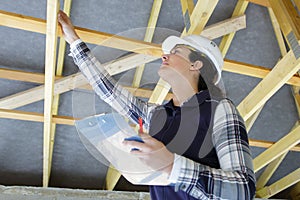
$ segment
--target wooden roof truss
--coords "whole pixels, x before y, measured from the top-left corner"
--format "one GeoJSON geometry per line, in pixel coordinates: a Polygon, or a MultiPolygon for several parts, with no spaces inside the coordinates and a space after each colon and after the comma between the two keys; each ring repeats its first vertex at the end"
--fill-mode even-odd
{"type": "MultiPolygon", "coordinates": [[[[220,46],[224,58],[234,37],[235,32],[246,27],[245,20],[245,12],[249,2],[268,7],[271,19],[281,52],[282,57],[272,70],[258,66],[229,60],[225,60],[224,70],[235,73],[261,78],[261,81],[237,107],[245,121],[249,130],[267,101],[285,84],[289,84],[293,89],[296,104],[299,110],[300,98],[299,94],[300,78],[297,73],[300,67],[300,27],[298,10],[300,5],[299,0],[238,0],[231,18],[210,26],[205,26],[219,0],[199,0],[196,4],[191,0],[181,0],[182,12],[186,28],[182,32],[182,36],[189,34],[201,34],[212,39],[223,36],[220,46]],[[285,50],[284,39],[288,43],[290,51],[285,50]]],[[[45,75],[41,74],[15,70],[1,69],[0,78],[32,82],[41,84],[40,86],[0,99],[0,117],[5,118],[44,122],[44,139],[43,186],[47,187],[49,181],[56,124],[74,125],[74,118],[69,116],[57,116],[59,95],[63,93],[79,87],[89,89],[83,76],[79,73],[68,76],[62,78],[62,73],[65,50],[65,42],[61,38],[58,53],[58,63],[56,63],[57,54],[56,50],[58,37],[62,36],[57,25],[57,14],[59,7],[59,0],[47,0],[47,21],[4,11],[0,11],[0,25],[39,33],[46,34],[46,48],[45,75]],[[27,112],[14,110],[14,109],[37,101],[45,99],[44,113],[27,112]]],[[[160,57],[162,53],[160,46],[151,42],[163,0],[154,0],[144,41],[136,40],[118,36],[113,38],[111,43],[104,43],[110,47],[129,51],[134,53],[114,61],[114,64],[108,63],[104,65],[111,75],[117,74],[136,67],[136,72],[132,86],[127,88],[135,91],[136,96],[147,98],[152,102],[161,103],[170,97],[168,84],[160,79],[154,91],[139,88],[144,69],[144,64],[160,57]]],[[[300,168],[269,186],[265,185],[289,151],[300,151],[300,129],[298,123],[294,128],[285,136],[275,143],[250,139],[250,145],[267,148],[266,150],[254,159],[255,172],[267,166],[258,181],[257,188],[257,197],[268,198],[300,181],[300,168]]],[[[101,44],[105,40],[113,36],[112,34],[76,27],[78,34],[85,42],[93,44],[101,44]]],[[[107,173],[106,183],[107,189],[112,190],[121,175],[111,167],[107,173]]],[[[71,0],[65,0],[64,11],[70,14],[71,0]]],[[[299,195],[299,183],[292,192],[294,197],[299,195]]]]}

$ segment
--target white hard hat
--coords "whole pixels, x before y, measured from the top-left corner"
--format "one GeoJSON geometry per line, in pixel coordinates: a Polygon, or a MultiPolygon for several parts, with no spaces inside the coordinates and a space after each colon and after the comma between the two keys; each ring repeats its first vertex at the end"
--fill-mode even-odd
{"type": "Polygon", "coordinates": [[[169,54],[172,49],[177,45],[179,44],[188,45],[194,48],[204,54],[211,60],[215,67],[218,73],[218,75],[217,79],[215,83],[216,84],[220,81],[222,68],[224,63],[222,54],[220,50],[216,44],[212,41],[207,38],[204,37],[199,35],[190,35],[182,38],[175,36],[170,36],[163,41],[162,45],[162,49],[164,53],[169,54]]]}

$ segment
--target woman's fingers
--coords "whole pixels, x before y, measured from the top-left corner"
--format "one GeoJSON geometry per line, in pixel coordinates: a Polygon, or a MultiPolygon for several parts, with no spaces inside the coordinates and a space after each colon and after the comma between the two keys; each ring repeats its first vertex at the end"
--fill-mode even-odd
{"type": "Polygon", "coordinates": [[[70,19],[63,11],[59,11],[58,16],[58,21],[63,33],[63,35],[66,41],[70,44],[78,39],[79,39],[79,37],[75,31],[74,27],[70,19]]]}

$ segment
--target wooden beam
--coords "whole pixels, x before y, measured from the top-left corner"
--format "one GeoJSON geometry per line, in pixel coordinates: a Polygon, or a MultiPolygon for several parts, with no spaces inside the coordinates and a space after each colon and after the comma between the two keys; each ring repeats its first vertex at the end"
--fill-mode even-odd
{"type": "MultiPolygon", "coordinates": [[[[44,116],[42,113],[30,112],[16,110],[2,109],[0,107],[0,118],[12,119],[19,120],[29,121],[38,122],[44,122],[44,116]]],[[[67,116],[60,116],[54,115],[53,118],[53,123],[65,125],[74,125],[76,120],[80,120],[79,118],[75,118],[67,116]]],[[[263,148],[268,148],[275,144],[274,142],[265,141],[261,140],[257,140],[251,139],[249,137],[249,142],[250,146],[258,147],[263,148]]],[[[293,151],[300,152],[300,145],[299,145],[290,149],[290,151],[293,151]]]]}
{"type": "Polygon", "coordinates": [[[297,9],[300,11],[300,0],[292,0],[294,3],[297,9]]]}
{"type": "MultiPolygon", "coordinates": [[[[281,32],[279,25],[273,12],[271,8],[268,8],[270,17],[272,22],[273,28],[278,42],[281,52],[283,56],[286,55],[287,52],[286,49],[281,32]]],[[[256,111],[248,120],[246,120],[245,124],[248,132],[249,132],[252,126],[258,117],[260,113],[264,106],[264,105],[256,111]]]]}
{"type": "MultiPolygon", "coordinates": [[[[44,86],[40,86],[35,88],[27,90],[23,92],[16,94],[0,99],[0,107],[3,108],[11,109],[15,108],[35,102],[43,99],[44,86]]],[[[257,66],[233,61],[225,60],[224,70],[229,72],[238,73],[255,77],[262,78],[266,77],[270,70],[271,69],[264,68],[257,66]]],[[[67,77],[61,78],[55,82],[55,87],[54,94],[60,94],[66,92],[78,87],[82,87],[86,82],[84,78],[80,73],[76,73],[78,74],[71,75],[67,77]]],[[[44,83],[43,79],[44,75],[36,73],[23,72],[14,70],[0,69],[0,78],[7,78],[12,80],[16,80],[25,81],[23,77],[27,77],[26,80],[31,82],[38,83],[44,83]]],[[[116,68],[108,64],[104,65],[110,74],[117,74],[118,71],[115,69],[122,65],[129,67],[125,64],[130,62],[136,60],[129,56],[129,62],[126,61],[126,58],[120,60],[114,63],[116,68]]],[[[300,77],[295,75],[286,83],[300,86],[300,77]]],[[[127,70],[127,68],[119,67],[120,71],[127,70]]],[[[142,64],[144,58],[142,57],[140,59],[142,64]]],[[[143,55],[136,55],[141,56],[143,55]]],[[[56,78],[59,79],[59,77],[56,78]]]]}
{"type": "MultiPolygon", "coordinates": [[[[240,74],[258,78],[265,78],[267,75],[271,70],[271,69],[263,67],[245,63],[229,60],[225,59],[224,66],[224,71],[240,74]]],[[[28,72],[17,70],[4,69],[0,69],[0,78],[12,80],[28,82],[42,84],[44,83],[44,74],[38,73],[28,72]]],[[[119,64],[119,68],[117,65],[111,66],[106,65],[105,64],[106,68],[110,70],[109,74],[116,74],[120,73],[124,70],[125,71],[129,69],[128,66],[124,64],[124,66],[119,64]],[[122,68],[125,67],[127,68],[122,68]]],[[[291,79],[287,81],[287,84],[296,86],[300,86],[300,78],[296,73],[291,79]]],[[[56,80],[63,78],[64,77],[56,76],[56,80]]],[[[131,65],[131,68],[134,68],[134,65],[131,65]]],[[[132,58],[133,63],[134,62],[134,58],[132,58]]],[[[73,75],[68,76],[71,77],[75,75],[73,75]]],[[[0,101],[1,103],[1,98],[0,101]]]]}
{"type": "MultiPolygon", "coordinates": [[[[32,112],[28,112],[16,110],[2,109],[0,107],[0,118],[12,119],[19,120],[29,121],[38,122],[44,122],[44,115],[41,113],[32,112]]],[[[79,118],[75,118],[67,116],[58,116],[54,115],[53,118],[53,123],[65,125],[74,125],[75,121],[76,120],[80,120],[79,118]]],[[[249,138],[249,142],[250,146],[258,147],[263,148],[268,148],[275,144],[274,142],[259,140],[257,140],[249,138]]],[[[300,152],[300,145],[298,145],[294,147],[289,150],[292,151],[300,152]]]]}
{"type": "Polygon", "coordinates": [[[299,200],[300,198],[300,181],[294,186],[293,186],[290,192],[290,198],[293,200],[299,200]]]}
{"type": "MultiPolygon", "coordinates": [[[[120,60],[115,61],[111,63],[107,63],[105,66],[106,70],[112,75],[131,69],[138,65],[148,62],[150,62],[156,59],[155,57],[143,55],[130,55],[126,57],[124,57],[124,61],[120,60]]],[[[31,95],[35,93],[35,92],[43,89],[42,87],[40,88],[37,87],[36,90],[32,89],[27,91],[32,93],[23,92],[4,98],[3,97],[0,101],[0,107],[3,108],[10,108],[10,109],[19,107],[20,106],[25,105],[43,99],[38,97],[40,93],[41,92],[37,92],[34,96],[31,95]]],[[[65,83],[66,85],[70,85],[70,83],[74,83],[74,80],[81,80],[82,78],[83,77],[78,77],[73,75],[68,78],[70,79],[65,79],[65,83]],[[66,82],[71,81],[69,84],[66,82]]],[[[229,63],[225,63],[224,70],[229,69],[229,71],[239,71],[239,70],[234,70],[236,66],[237,68],[242,67],[237,64],[238,63],[231,63],[235,66],[230,68],[231,64],[229,63]]],[[[64,91],[68,91],[72,89],[70,88],[62,87],[58,87],[59,89],[56,93],[56,89],[54,94],[59,94],[64,91]],[[65,88],[65,90],[62,89],[65,88]]],[[[299,83],[300,86],[300,81],[295,80],[292,82],[297,83],[299,83]]],[[[79,82],[80,81],[76,82],[77,87],[79,87],[79,82]]],[[[168,94],[167,90],[164,94],[168,94]]],[[[248,69],[247,71],[252,71],[248,69]]],[[[255,66],[253,69],[255,70],[255,66]]],[[[37,76],[36,79],[38,79],[37,76]]],[[[2,75],[1,73],[0,76],[2,75]]]]}
{"type": "MultiPolygon", "coordinates": [[[[21,92],[4,98],[0,99],[0,108],[12,109],[32,103],[43,99],[44,86],[38,86],[38,87],[21,92]]],[[[224,65],[224,71],[242,74],[254,77],[261,78],[266,77],[271,70],[267,68],[229,60],[225,60],[224,65]]],[[[62,78],[57,77],[57,81],[55,81],[54,87],[54,94],[60,94],[71,90],[80,87],[87,88],[83,86],[87,83],[81,73],[78,73],[62,78]]],[[[131,67],[133,68],[136,66],[134,62],[138,60],[142,63],[144,62],[144,59],[151,60],[151,57],[144,57],[140,54],[135,55],[131,57],[131,56],[120,59],[112,64],[107,63],[104,66],[110,74],[116,74],[127,70],[131,67]]],[[[14,70],[0,69],[0,78],[5,78],[13,80],[27,81],[37,83],[44,83],[43,79],[44,75],[36,73],[24,72],[14,70]],[[26,77],[26,80],[23,78],[26,77]]],[[[292,85],[300,86],[300,76],[294,75],[287,83],[292,85]]],[[[158,84],[162,87],[165,87],[161,84],[158,84]]]]}
{"type": "Polygon", "coordinates": [[[267,76],[263,79],[237,107],[241,115],[245,121],[255,113],[260,107],[266,103],[268,99],[282,87],[286,82],[288,80],[299,70],[300,66],[300,59],[296,60],[296,58],[291,50],[288,54],[281,59],[267,76]]]}
{"type": "Polygon", "coordinates": [[[270,5],[269,0],[248,0],[249,2],[259,5],[266,7],[270,7],[270,5]]]}
{"type": "MultiPolygon", "coordinates": [[[[39,122],[44,122],[44,116],[42,113],[30,112],[21,111],[17,110],[1,109],[0,110],[0,118],[12,119],[28,121],[39,122]]],[[[75,124],[75,120],[79,120],[79,118],[75,118],[67,116],[60,116],[54,115],[52,119],[53,121],[53,123],[67,125],[73,125],[75,124]]]]}
{"type": "Polygon", "coordinates": [[[254,168],[255,173],[271,162],[280,156],[288,151],[293,147],[297,145],[300,141],[300,126],[299,126],[293,130],[289,133],[283,137],[273,145],[258,156],[253,160],[254,168]]]}
{"type": "MultiPolygon", "coordinates": [[[[258,78],[265,78],[271,71],[271,69],[259,66],[251,65],[253,64],[248,64],[231,60],[225,59],[224,62],[223,70],[229,72],[245,75],[258,78]]],[[[289,79],[286,83],[290,85],[300,86],[299,78],[300,78],[298,75],[294,74],[293,74],[292,78],[289,79]]]]}
{"type": "Polygon", "coordinates": [[[287,53],[287,51],[284,40],[280,27],[280,26],[272,9],[273,8],[268,8],[269,15],[271,20],[274,32],[280,49],[282,57],[283,55],[284,57],[287,53]]]}
{"type": "Polygon", "coordinates": [[[277,158],[268,165],[262,174],[261,174],[256,183],[256,189],[259,190],[263,188],[267,183],[270,179],[279,166],[280,165],[287,154],[289,152],[286,152],[277,158]]]}
{"type": "Polygon", "coordinates": [[[270,0],[271,8],[272,8],[280,26],[283,33],[290,47],[293,51],[295,55],[296,59],[300,57],[300,21],[300,17],[293,4],[290,0],[270,0]]]}
{"type": "MultiPolygon", "coordinates": [[[[162,4],[162,0],[154,0],[150,16],[149,18],[147,27],[146,32],[144,37],[144,41],[149,42],[151,42],[154,35],[154,33],[158,18],[162,4]]],[[[140,81],[141,81],[145,66],[145,64],[144,64],[137,67],[135,73],[133,80],[132,86],[135,87],[139,87],[140,85],[140,81]]]]}
{"type": "Polygon", "coordinates": [[[218,0],[198,0],[198,1],[196,4],[190,17],[190,26],[188,27],[186,26],[183,31],[181,36],[183,36],[191,34],[201,34],[201,33],[204,29],[204,28],[212,14],[218,2],[218,0]]]}
{"type": "Polygon", "coordinates": [[[263,198],[269,198],[282,191],[295,184],[300,181],[300,168],[298,168],[298,169],[286,176],[277,181],[269,186],[265,187],[261,189],[256,192],[256,197],[263,198]]]}
{"type": "Polygon", "coordinates": [[[225,20],[206,27],[201,33],[200,35],[201,35],[208,38],[212,40],[231,33],[246,28],[246,17],[245,15],[241,15],[239,16],[233,17],[225,20]]]}
{"type": "MultiPolygon", "coordinates": [[[[66,46],[66,41],[61,37],[60,39],[58,52],[57,65],[55,73],[55,77],[58,76],[62,76],[63,69],[64,63],[65,52],[66,46]]],[[[50,159],[49,164],[50,168],[52,164],[53,151],[55,138],[56,127],[56,124],[54,123],[51,124],[50,143],[50,159]]],[[[52,115],[56,115],[58,114],[59,100],[60,99],[59,94],[54,96],[53,95],[52,110],[52,115]]],[[[68,16],[70,13],[72,0],[64,0],[64,6],[63,10],[68,16]]]]}
{"type": "MultiPolygon", "coordinates": [[[[190,18],[195,7],[194,2],[193,0],[180,0],[181,4],[183,18],[184,16],[184,19],[187,14],[189,18],[190,18]]],[[[186,24],[185,22],[185,26],[188,26],[187,22],[186,24]]]]}
{"type": "Polygon", "coordinates": [[[182,9],[182,13],[184,21],[185,27],[190,27],[191,23],[190,24],[190,19],[195,6],[193,0],[180,0],[182,9]]]}
{"type": "MultiPolygon", "coordinates": [[[[258,147],[263,148],[269,148],[276,143],[274,142],[260,140],[252,139],[249,138],[249,142],[250,146],[258,147]]],[[[298,145],[296,146],[291,148],[290,151],[295,151],[300,152],[300,145],[298,145]]]]}
{"type": "MultiPolygon", "coordinates": [[[[18,81],[29,82],[33,83],[44,84],[45,78],[44,74],[33,72],[27,72],[19,70],[4,69],[0,69],[0,78],[5,79],[18,81]]],[[[55,79],[57,80],[62,77],[56,77],[55,79]]]]}
{"type": "MultiPolygon", "coordinates": [[[[64,63],[65,54],[66,46],[66,42],[62,36],[60,39],[59,46],[57,62],[56,76],[62,76],[63,69],[64,63]]],[[[64,6],[63,10],[68,16],[70,15],[72,0],[64,0],[64,6]]]]}
{"type": "MultiPolygon", "coordinates": [[[[267,183],[279,166],[282,162],[283,160],[286,156],[288,152],[285,153],[281,155],[269,164],[268,165],[264,171],[260,176],[256,183],[256,189],[258,190],[263,188],[267,183]]],[[[297,121],[292,130],[293,130],[299,126],[299,121],[297,121]]]]}
{"type": "MultiPolygon", "coordinates": [[[[120,49],[127,51],[132,51],[138,53],[150,55],[159,57],[162,54],[160,45],[146,42],[114,35],[113,34],[105,33],[78,27],[74,27],[76,31],[82,40],[88,43],[100,45],[120,49]]],[[[8,12],[4,11],[0,11],[0,25],[39,33],[46,34],[46,21],[41,19],[30,17],[8,12]]],[[[61,36],[61,33],[58,34],[61,36]]]]}
{"type": "Polygon", "coordinates": [[[54,1],[52,0],[47,0],[47,17],[46,42],[45,65],[45,72],[46,76],[45,76],[44,109],[44,133],[43,166],[43,187],[48,187],[49,180],[51,171],[50,144],[51,137],[52,119],[52,107],[54,87],[54,83],[56,62],[56,53],[58,32],[57,30],[58,24],[57,20],[57,16],[59,9],[59,0],[54,1]]]}
{"type": "MultiPolygon", "coordinates": [[[[7,97],[0,99],[0,108],[13,109],[25,105],[38,101],[43,99],[43,95],[44,93],[45,87],[42,85],[7,97]]],[[[155,59],[154,57],[140,54],[135,54],[133,55],[128,55],[117,60],[112,63],[107,63],[103,65],[108,72],[112,75],[119,73],[124,70],[125,71],[132,67],[132,68],[136,66],[135,64],[141,64],[145,62],[149,62],[155,59]]],[[[54,95],[60,94],[66,92],[83,85],[86,84],[86,79],[81,73],[77,73],[61,79],[57,80],[54,85],[54,95]]]]}
{"type": "MultiPolygon", "coordinates": [[[[142,53],[155,56],[160,57],[162,53],[160,45],[127,38],[121,37],[117,37],[111,34],[99,32],[82,28],[76,27],[78,33],[85,42],[93,44],[105,45],[110,47],[117,48],[129,51],[133,50],[138,53],[142,53]],[[106,42],[102,44],[102,42],[109,38],[112,38],[110,43],[106,42]]],[[[46,32],[46,21],[41,19],[21,15],[4,11],[0,11],[0,25],[34,32],[45,34],[46,32]]],[[[237,25],[233,23],[234,27],[237,25]]],[[[208,34],[207,36],[212,37],[208,34]]],[[[219,31],[214,31],[217,32],[219,31]]]]}
{"type": "MultiPolygon", "coordinates": [[[[268,8],[269,13],[273,27],[281,52],[281,53],[284,57],[287,53],[286,48],[284,42],[279,25],[274,14],[272,9],[270,8],[268,8]]],[[[261,108],[258,109],[253,116],[250,117],[246,122],[246,126],[248,131],[249,131],[260,113],[263,107],[262,105],[261,108]]],[[[268,5],[266,6],[270,6],[268,1],[268,5]]]]}
{"type": "Polygon", "coordinates": [[[113,190],[121,176],[121,173],[117,170],[110,164],[110,165],[107,172],[105,182],[105,186],[106,190],[111,190],[109,191],[113,190]]]}
{"type": "MultiPolygon", "coordinates": [[[[42,84],[44,83],[44,74],[38,73],[26,72],[17,70],[1,69],[0,70],[0,78],[12,80],[27,82],[42,84]]],[[[138,88],[126,86],[122,86],[136,96],[142,98],[148,98],[152,95],[152,90],[148,89],[138,88]]],[[[79,89],[92,90],[91,86],[88,84],[83,84],[82,86],[78,86],[79,89]]],[[[169,93],[166,98],[165,100],[169,100],[170,99],[172,94],[170,93],[169,93]]],[[[73,85],[70,81],[69,86],[70,91],[73,85]]],[[[56,80],[63,78],[64,77],[60,77],[56,76],[56,80]]],[[[59,91],[58,94],[62,94],[59,91]]],[[[71,75],[69,76],[73,76],[75,75],[71,75]]],[[[58,82],[54,83],[57,84],[57,83],[58,82]]]]}
{"type": "Polygon", "coordinates": [[[12,28],[20,29],[33,32],[44,34],[46,34],[46,20],[41,19],[23,15],[5,11],[1,10],[0,11],[0,25],[5,26],[12,28]]]}
{"type": "Polygon", "coordinates": [[[253,125],[256,120],[261,112],[263,108],[263,106],[257,110],[251,117],[246,120],[248,121],[245,121],[245,124],[247,132],[249,133],[249,132],[253,125]]]}
{"type": "Polygon", "coordinates": [[[293,87],[292,90],[293,96],[295,101],[295,105],[298,113],[298,118],[300,118],[300,96],[299,92],[300,88],[298,87],[293,87]]]}
{"type": "Polygon", "coordinates": [[[150,103],[152,103],[161,104],[164,100],[170,89],[170,85],[162,79],[160,78],[150,97],[148,101],[150,103]]]}
{"type": "MultiPolygon", "coordinates": [[[[231,43],[235,35],[235,32],[234,32],[224,36],[223,37],[220,43],[219,47],[222,53],[222,54],[224,58],[229,49],[231,43]]],[[[238,0],[238,1],[233,12],[232,17],[236,17],[237,16],[242,15],[244,14],[249,2],[244,0],[238,0]]]]}

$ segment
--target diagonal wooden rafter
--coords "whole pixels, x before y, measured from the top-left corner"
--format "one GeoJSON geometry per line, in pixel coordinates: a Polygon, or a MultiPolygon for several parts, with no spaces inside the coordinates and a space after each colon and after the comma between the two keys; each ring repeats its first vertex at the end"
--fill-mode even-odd
{"type": "Polygon", "coordinates": [[[284,56],[287,54],[287,51],[284,40],[280,27],[280,26],[277,20],[273,10],[272,8],[268,8],[268,10],[271,21],[276,38],[280,49],[281,55],[284,56]]]}
{"type": "MultiPolygon", "coordinates": [[[[286,152],[276,159],[269,164],[261,175],[257,181],[257,186],[256,184],[257,189],[262,189],[266,184],[272,176],[279,166],[287,154],[289,152],[286,152]]],[[[288,53],[287,52],[285,45],[283,36],[282,36],[279,24],[272,9],[273,8],[268,8],[269,13],[273,27],[277,40],[281,53],[282,56],[284,56],[288,53]]],[[[299,124],[299,123],[298,121],[295,126],[296,128],[299,124]]]]}
{"type": "Polygon", "coordinates": [[[254,124],[256,120],[261,112],[263,108],[263,106],[261,107],[249,118],[245,121],[245,124],[246,128],[248,134],[254,124]]]}
{"type": "Polygon", "coordinates": [[[292,0],[297,8],[299,11],[300,9],[300,1],[298,0],[292,0]]]}
{"type": "Polygon", "coordinates": [[[273,11],[279,24],[285,38],[290,48],[294,53],[295,57],[298,59],[300,56],[300,21],[298,13],[294,7],[293,3],[289,0],[270,0],[270,4],[273,11]]]}
{"type": "MultiPolygon", "coordinates": [[[[43,99],[44,90],[46,86],[42,85],[16,94],[0,99],[0,108],[6,108],[13,109],[21,106],[29,104],[43,99]]],[[[135,67],[135,64],[139,62],[144,64],[145,60],[150,61],[156,59],[151,56],[147,56],[142,54],[137,54],[133,55],[129,55],[119,59],[112,63],[107,63],[103,65],[111,75],[114,75],[117,71],[118,73],[131,67],[135,67]]],[[[67,77],[57,80],[54,85],[54,95],[60,94],[66,92],[83,85],[86,84],[85,78],[81,73],[77,73],[67,77]]]]}
{"type": "Polygon", "coordinates": [[[56,53],[58,32],[57,25],[57,15],[59,8],[59,0],[54,1],[48,0],[47,3],[47,20],[46,43],[45,66],[45,90],[44,94],[45,98],[44,105],[44,143],[43,148],[44,146],[43,155],[43,187],[48,187],[49,180],[51,171],[50,145],[52,124],[52,107],[53,99],[54,83],[56,60],[56,53]]]}
{"type": "Polygon", "coordinates": [[[190,27],[191,23],[190,25],[190,19],[194,9],[195,5],[194,6],[194,1],[192,0],[180,0],[182,9],[182,13],[184,21],[185,27],[190,27]]]}
{"type": "Polygon", "coordinates": [[[182,37],[186,35],[193,34],[201,34],[201,33],[204,29],[205,25],[206,25],[208,20],[212,14],[218,2],[218,0],[198,0],[198,2],[196,4],[190,17],[190,26],[185,28],[181,35],[182,37]]]}
{"type": "Polygon", "coordinates": [[[234,17],[233,17],[214,24],[209,26],[206,26],[204,30],[199,34],[210,39],[215,39],[227,34],[238,31],[242,29],[246,28],[246,15],[242,15],[234,17]]]}
{"type": "Polygon", "coordinates": [[[282,155],[288,151],[293,147],[297,145],[300,141],[300,126],[298,126],[274,144],[254,159],[253,164],[254,162],[254,171],[256,172],[258,171],[268,164],[282,155]]]}
{"type": "MultiPolygon", "coordinates": [[[[300,88],[294,86],[293,89],[293,94],[296,106],[298,113],[298,120],[300,117],[300,97],[299,92],[300,88]]],[[[300,180],[299,183],[294,186],[291,190],[290,195],[292,199],[296,199],[300,197],[300,180]]]]}
{"type": "Polygon", "coordinates": [[[290,193],[290,198],[293,200],[295,200],[300,199],[300,180],[296,185],[291,188],[290,193]]]}
{"type": "Polygon", "coordinates": [[[256,192],[256,196],[260,198],[269,198],[282,191],[295,184],[300,181],[300,168],[299,168],[288,175],[282,178],[269,186],[267,186],[261,189],[256,192]]]}
{"type": "Polygon", "coordinates": [[[288,152],[286,152],[277,158],[268,165],[264,171],[257,180],[256,185],[256,189],[259,190],[263,188],[265,186],[272,176],[282,162],[283,160],[286,156],[288,152]]]}
{"type": "MultiPolygon", "coordinates": [[[[282,36],[279,24],[274,14],[273,10],[269,7],[268,8],[269,15],[271,20],[275,35],[276,35],[277,40],[281,53],[282,56],[285,56],[287,53],[286,46],[285,48],[284,40],[282,36]]],[[[252,126],[258,117],[262,110],[264,106],[263,104],[247,121],[245,121],[248,133],[252,127],[252,126]]],[[[269,2],[267,1],[268,2],[268,6],[270,6],[269,2]]]]}
{"type": "Polygon", "coordinates": [[[279,61],[268,75],[261,81],[237,107],[241,115],[245,121],[250,117],[263,105],[268,101],[270,97],[274,94],[299,70],[300,66],[300,59],[296,60],[292,51],[291,51],[286,55],[279,61]]]}
{"type": "Polygon", "coordinates": [[[246,120],[260,108],[285,82],[298,71],[300,67],[300,48],[298,36],[299,35],[298,30],[300,26],[300,20],[294,19],[296,14],[292,11],[295,7],[290,7],[291,2],[287,1],[282,2],[281,0],[276,3],[277,1],[270,0],[271,7],[273,10],[277,20],[284,35],[291,49],[289,53],[288,53],[280,60],[267,77],[262,80],[254,90],[242,101],[238,107],[241,113],[245,120],[246,120]],[[262,89],[265,94],[259,94],[262,89]],[[258,95],[256,96],[254,101],[254,95],[258,95]]]}

